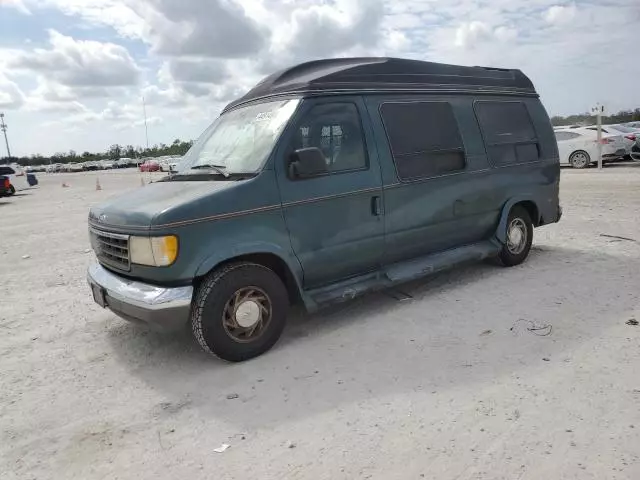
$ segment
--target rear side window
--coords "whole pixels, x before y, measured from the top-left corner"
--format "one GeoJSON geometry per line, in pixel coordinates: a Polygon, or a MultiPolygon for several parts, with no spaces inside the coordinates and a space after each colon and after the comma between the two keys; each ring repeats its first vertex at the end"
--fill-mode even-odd
{"type": "Polygon", "coordinates": [[[404,180],[426,178],[463,170],[465,166],[465,152],[459,128],[450,104],[446,102],[414,102],[410,103],[384,103],[380,108],[384,126],[388,136],[399,179],[404,180]]]}
{"type": "Polygon", "coordinates": [[[475,103],[475,110],[478,121],[481,128],[490,161],[495,166],[506,166],[537,161],[539,157],[538,148],[538,140],[532,122],[525,105],[521,102],[493,102],[481,101],[475,103]]]}
{"type": "Polygon", "coordinates": [[[580,134],[573,132],[566,132],[562,131],[564,132],[555,132],[556,140],[559,141],[564,141],[574,139],[580,137],[580,134]]]}
{"type": "Polygon", "coordinates": [[[15,171],[13,169],[13,168],[5,166],[0,166],[0,175],[10,175],[15,174],[15,171]]]}

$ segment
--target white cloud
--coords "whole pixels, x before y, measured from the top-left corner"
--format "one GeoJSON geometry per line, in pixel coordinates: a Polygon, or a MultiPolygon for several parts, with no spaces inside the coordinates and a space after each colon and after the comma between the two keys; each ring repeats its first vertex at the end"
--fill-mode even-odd
{"type": "Polygon", "coordinates": [[[501,25],[495,28],[486,22],[474,20],[460,25],[455,32],[454,45],[463,48],[473,48],[482,43],[497,40],[501,42],[507,42],[515,40],[519,34],[515,28],[509,26],[501,25]]]}
{"type": "Polygon", "coordinates": [[[309,59],[330,56],[346,52],[353,48],[363,46],[373,49],[382,38],[380,27],[384,14],[382,0],[339,0],[332,4],[322,3],[293,10],[286,25],[282,29],[283,34],[280,39],[280,44],[277,49],[281,55],[288,53],[298,61],[302,59],[309,59]]]}
{"type": "Polygon", "coordinates": [[[227,63],[216,59],[199,59],[195,60],[178,58],[172,59],[168,62],[168,69],[173,80],[185,82],[193,82],[217,84],[222,82],[227,79],[230,75],[227,68],[227,63]]]}
{"type": "Polygon", "coordinates": [[[455,36],[455,45],[462,48],[470,47],[479,42],[489,39],[493,33],[490,27],[486,23],[479,21],[472,21],[467,23],[463,23],[456,31],[455,36]]]}
{"type": "Polygon", "coordinates": [[[546,10],[543,15],[544,20],[548,23],[554,25],[560,25],[569,23],[576,15],[576,8],[575,4],[570,4],[565,6],[561,5],[555,5],[546,10]]]}
{"type": "Polygon", "coordinates": [[[112,26],[120,36],[127,38],[134,38],[143,39],[148,33],[148,26],[144,19],[128,6],[124,0],[20,0],[29,4],[33,8],[55,8],[65,15],[81,17],[85,25],[94,26],[112,26]]]}
{"type": "Polygon", "coordinates": [[[234,58],[258,53],[268,42],[269,30],[260,26],[246,15],[239,3],[226,0],[173,0],[141,1],[130,2],[130,8],[146,20],[149,27],[148,38],[155,52],[161,55],[180,55],[222,58],[234,58]]]}
{"type": "Polygon", "coordinates": [[[75,100],[64,100],[66,101],[52,100],[37,96],[29,96],[26,100],[24,106],[24,110],[29,112],[48,113],[67,113],[86,114],[88,111],[87,107],[83,104],[75,100]]]}
{"type": "Polygon", "coordinates": [[[11,7],[22,13],[26,15],[31,15],[31,11],[27,8],[23,0],[2,0],[0,3],[0,8],[5,7],[11,7]]]}
{"type": "Polygon", "coordinates": [[[15,82],[10,79],[0,72],[0,108],[5,109],[16,109],[22,106],[25,100],[24,95],[22,91],[15,82]]]}
{"type": "Polygon", "coordinates": [[[37,48],[31,51],[25,51],[18,54],[8,62],[10,67],[18,69],[37,72],[51,80],[68,87],[108,87],[133,85],[137,82],[140,70],[127,50],[123,47],[113,43],[88,40],[76,40],[72,37],[66,36],[54,30],[49,30],[49,37],[50,49],[37,48]]]}
{"type": "Polygon", "coordinates": [[[493,31],[494,35],[499,41],[506,42],[514,40],[517,38],[518,33],[516,29],[504,26],[500,26],[493,31]]]}

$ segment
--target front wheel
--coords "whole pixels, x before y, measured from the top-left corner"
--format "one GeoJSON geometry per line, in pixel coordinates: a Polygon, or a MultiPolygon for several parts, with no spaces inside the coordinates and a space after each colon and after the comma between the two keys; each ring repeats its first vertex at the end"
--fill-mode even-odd
{"type": "Polygon", "coordinates": [[[261,265],[245,262],[227,265],[211,273],[203,282],[197,291],[191,314],[192,331],[196,339],[204,350],[228,361],[239,362],[258,356],[267,351],[277,342],[285,326],[289,303],[287,291],[281,279],[271,270],[261,265]]]}
{"type": "Polygon", "coordinates": [[[587,152],[583,151],[577,151],[572,153],[569,159],[569,163],[573,168],[582,169],[587,167],[591,162],[590,156],[587,152]]]}
{"type": "Polygon", "coordinates": [[[531,248],[533,236],[533,223],[527,210],[519,206],[515,206],[510,212],[507,223],[506,241],[501,250],[499,255],[499,259],[502,265],[510,267],[521,264],[527,257],[531,248]]]}

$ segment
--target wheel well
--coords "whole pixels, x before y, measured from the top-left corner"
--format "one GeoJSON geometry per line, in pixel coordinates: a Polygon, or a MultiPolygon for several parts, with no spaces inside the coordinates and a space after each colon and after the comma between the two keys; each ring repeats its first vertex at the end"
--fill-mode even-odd
{"type": "MultiPolygon", "coordinates": [[[[253,253],[231,258],[215,266],[211,271],[216,270],[229,263],[246,262],[254,263],[268,268],[278,275],[287,289],[289,299],[292,304],[301,301],[300,293],[295,279],[286,262],[276,255],[269,253],[253,253]]],[[[198,278],[197,285],[201,282],[203,278],[198,278]]]]}
{"type": "Polygon", "coordinates": [[[513,206],[521,206],[526,210],[530,217],[534,226],[537,227],[541,225],[541,221],[539,211],[537,205],[532,201],[522,201],[513,206]]]}

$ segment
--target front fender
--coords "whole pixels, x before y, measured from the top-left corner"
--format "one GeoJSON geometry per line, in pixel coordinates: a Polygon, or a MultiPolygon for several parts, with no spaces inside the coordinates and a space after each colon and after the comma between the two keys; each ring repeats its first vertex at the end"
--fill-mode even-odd
{"type": "MultiPolygon", "coordinates": [[[[513,197],[507,201],[503,207],[496,232],[496,237],[503,245],[506,241],[506,234],[508,218],[510,212],[514,205],[523,202],[530,202],[536,205],[536,209],[540,211],[539,205],[535,198],[529,195],[522,195],[513,197]]],[[[539,219],[531,219],[535,222],[539,219]]]]}

